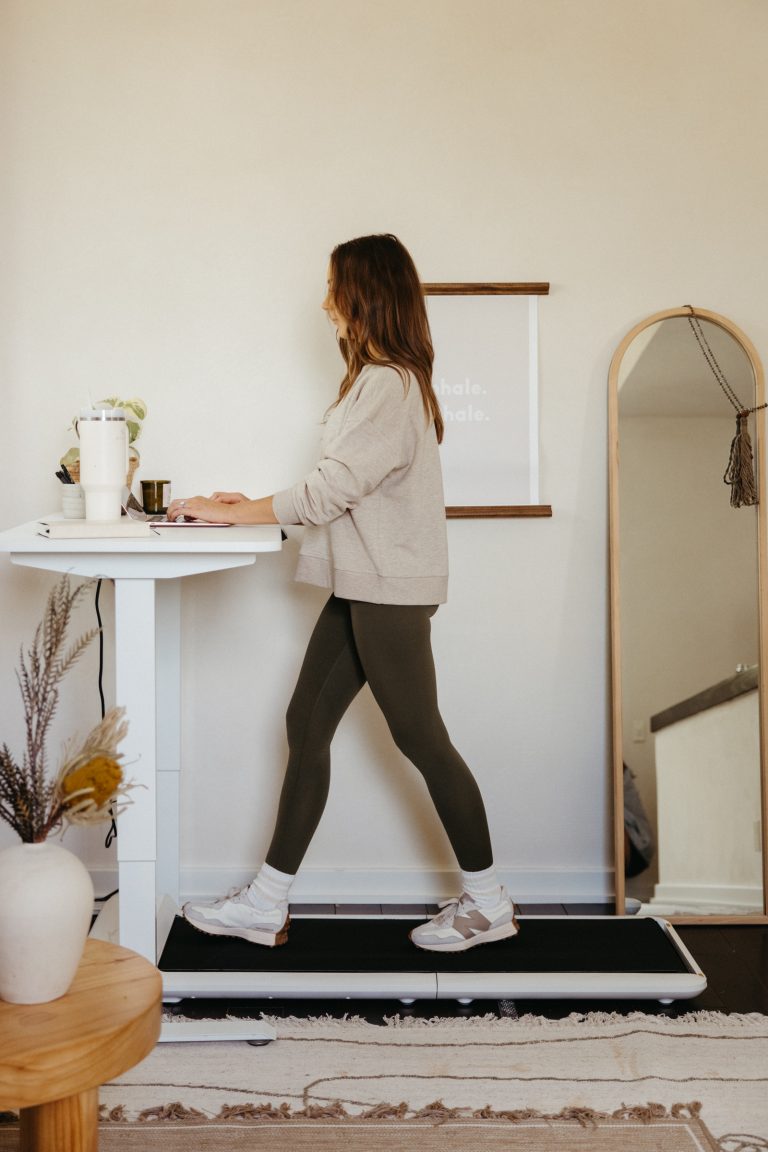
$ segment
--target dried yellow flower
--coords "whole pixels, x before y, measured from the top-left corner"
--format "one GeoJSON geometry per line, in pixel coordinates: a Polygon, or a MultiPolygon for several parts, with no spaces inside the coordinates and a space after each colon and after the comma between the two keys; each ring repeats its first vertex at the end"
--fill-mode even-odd
{"type": "Polygon", "coordinates": [[[112,799],[123,780],[123,773],[119,764],[113,759],[103,756],[95,756],[85,764],[66,774],[62,780],[60,786],[64,805],[70,800],[89,800],[98,808],[102,808],[112,799]]]}

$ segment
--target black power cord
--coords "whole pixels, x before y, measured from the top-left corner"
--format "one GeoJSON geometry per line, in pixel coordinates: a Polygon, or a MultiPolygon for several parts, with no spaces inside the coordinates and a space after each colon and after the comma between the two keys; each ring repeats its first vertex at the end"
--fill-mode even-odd
{"type": "MultiPolygon", "coordinates": [[[[103,686],[104,658],[104,640],[103,625],[100,607],[100,596],[102,584],[102,579],[98,578],[95,596],[95,609],[98,625],[99,654],[98,687],[101,711],[101,718],[104,719],[106,710],[103,686]]],[[[118,831],[113,809],[110,806],[111,823],[105,838],[105,847],[109,848],[117,836],[118,831]]]]}
{"type": "Polygon", "coordinates": [[[98,578],[95,596],[95,610],[98,624],[99,656],[98,688],[100,698],[101,714],[101,718],[104,719],[106,709],[103,688],[104,643],[103,632],[103,624],[99,602],[102,583],[102,579],[98,578]]]}

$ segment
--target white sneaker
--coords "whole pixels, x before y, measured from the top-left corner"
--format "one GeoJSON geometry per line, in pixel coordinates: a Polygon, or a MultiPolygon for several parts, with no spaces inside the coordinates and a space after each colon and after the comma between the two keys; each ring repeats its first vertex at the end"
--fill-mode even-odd
{"type": "Polygon", "coordinates": [[[234,889],[224,897],[209,903],[186,903],[181,910],[184,918],[197,929],[207,934],[237,937],[255,943],[270,947],[281,945],[287,942],[289,923],[288,906],[285,902],[272,908],[264,909],[256,907],[247,897],[248,885],[240,889],[234,889]]]}
{"type": "Polygon", "coordinates": [[[409,935],[412,942],[418,947],[426,950],[448,952],[460,952],[481,944],[511,937],[517,934],[519,927],[514,914],[514,904],[503,887],[500,901],[493,907],[478,907],[466,893],[446,904],[436,917],[413,929],[409,935]]]}

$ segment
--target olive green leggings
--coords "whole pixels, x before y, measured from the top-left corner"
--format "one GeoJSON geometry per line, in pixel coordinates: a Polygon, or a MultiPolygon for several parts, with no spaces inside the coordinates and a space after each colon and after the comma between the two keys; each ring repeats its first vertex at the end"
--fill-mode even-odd
{"type": "MultiPolygon", "coordinates": [[[[491,866],[493,859],[484,804],[476,780],[450,740],[438,708],[435,672],[430,640],[431,620],[437,606],[399,606],[346,600],[331,596],[315,625],[287,714],[289,756],[273,839],[265,860],[274,868],[292,875],[298,870],[325,808],[330,782],[330,744],[340,720],[367,681],[399,748],[422,774],[462,871],[479,871],[491,866]]],[[[361,819],[372,819],[373,813],[361,814],[361,819]]]]}

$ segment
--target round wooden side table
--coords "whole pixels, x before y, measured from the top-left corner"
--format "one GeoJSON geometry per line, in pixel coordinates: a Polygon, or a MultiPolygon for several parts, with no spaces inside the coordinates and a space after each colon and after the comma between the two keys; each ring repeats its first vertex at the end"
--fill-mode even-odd
{"type": "Polygon", "coordinates": [[[0,1109],[20,1109],[21,1152],[96,1152],[98,1145],[98,1085],[117,1076],[142,1060],[154,1048],[161,1030],[162,977],[157,969],[144,958],[125,948],[107,942],[89,939],[72,986],[62,998],[43,1004],[19,1005],[0,1001],[0,1109]]]}

